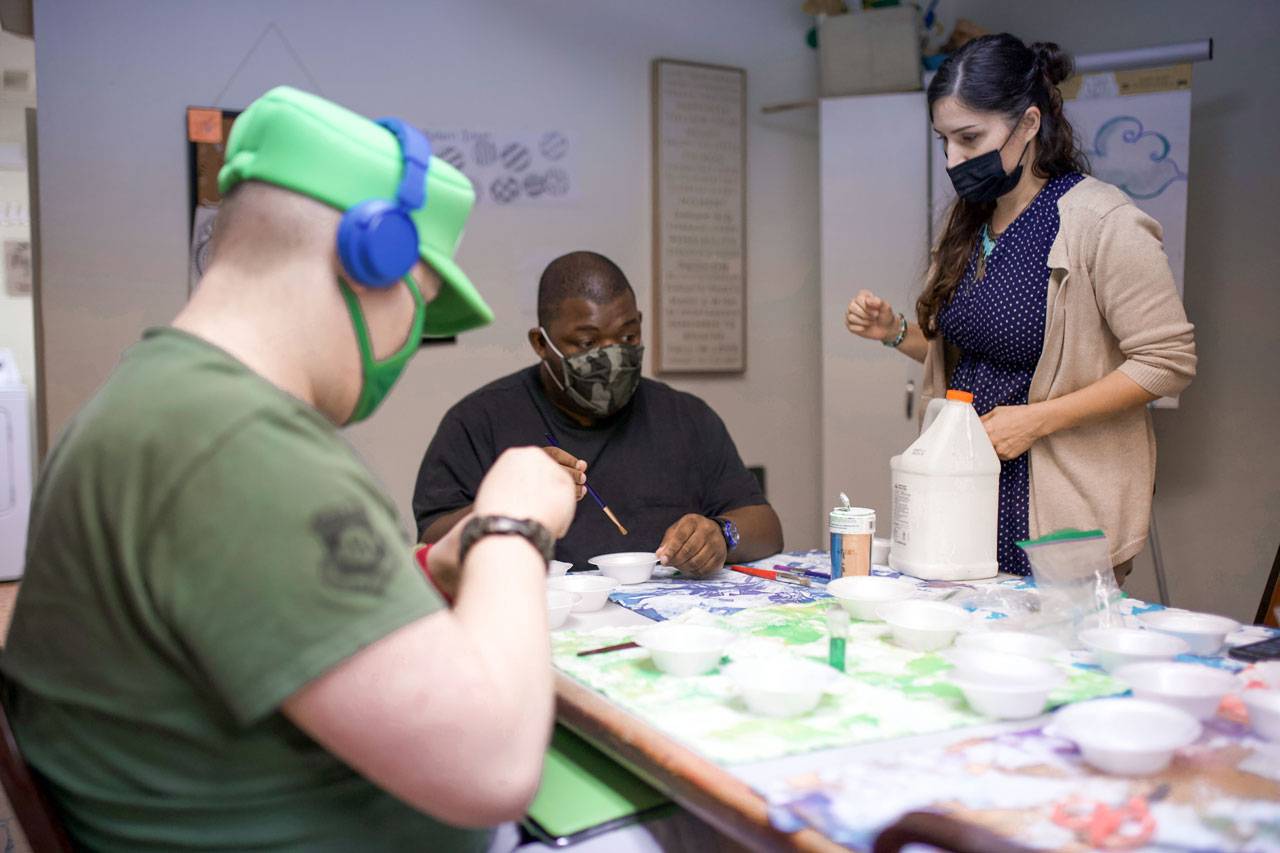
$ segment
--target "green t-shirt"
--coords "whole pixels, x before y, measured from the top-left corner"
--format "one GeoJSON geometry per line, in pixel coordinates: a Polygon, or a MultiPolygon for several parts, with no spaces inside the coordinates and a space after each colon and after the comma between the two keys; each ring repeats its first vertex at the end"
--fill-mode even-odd
{"type": "Polygon", "coordinates": [[[9,681],[5,701],[23,755],[45,777],[76,842],[99,850],[461,850],[484,847],[488,833],[447,827],[383,792],[315,743],[277,710],[284,698],[373,641],[442,607],[441,601],[415,566],[393,505],[334,427],[314,409],[280,391],[224,352],[192,336],[169,328],[149,331],[67,429],[43,470],[32,508],[26,573],[0,666],[9,681]]]}

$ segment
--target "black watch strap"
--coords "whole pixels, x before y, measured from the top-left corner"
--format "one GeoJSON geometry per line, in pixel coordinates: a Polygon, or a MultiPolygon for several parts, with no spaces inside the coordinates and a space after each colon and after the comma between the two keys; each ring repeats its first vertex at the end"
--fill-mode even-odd
{"type": "Polygon", "coordinates": [[[471,547],[481,539],[491,535],[516,535],[527,539],[543,557],[544,561],[548,561],[554,556],[554,539],[545,526],[535,520],[529,519],[519,519],[503,516],[492,515],[474,517],[465,524],[461,534],[459,552],[459,564],[463,561],[471,547]]]}

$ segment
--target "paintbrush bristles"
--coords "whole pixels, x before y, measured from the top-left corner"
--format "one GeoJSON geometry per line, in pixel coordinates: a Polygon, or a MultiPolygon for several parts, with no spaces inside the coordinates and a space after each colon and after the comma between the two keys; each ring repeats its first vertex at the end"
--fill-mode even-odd
{"type": "Polygon", "coordinates": [[[627,530],[618,519],[611,509],[606,506],[601,506],[604,512],[624,537],[629,534],[627,530]]]}

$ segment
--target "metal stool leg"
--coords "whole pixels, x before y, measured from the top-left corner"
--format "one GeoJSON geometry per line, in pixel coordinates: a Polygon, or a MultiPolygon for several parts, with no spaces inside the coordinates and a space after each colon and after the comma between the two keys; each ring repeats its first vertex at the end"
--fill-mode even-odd
{"type": "Polygon", "coordinates": [[[1169,606],[1169,599],[1166,580],[1158,534],[1154,503],[1150,513],[1149,532],[1149,541],[1152,554],[1159,600],[1162,605],[1169,606]]]}

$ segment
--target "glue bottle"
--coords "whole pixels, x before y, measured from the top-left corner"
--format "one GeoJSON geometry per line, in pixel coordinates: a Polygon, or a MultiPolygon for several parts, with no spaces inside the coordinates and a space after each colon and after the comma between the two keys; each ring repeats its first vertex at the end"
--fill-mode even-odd
{"type": "Polygon", "coordinates": [[[876,515],[874,509],[851,506],[848,496],[843,492],[839,495],[842,505],[832,509],[829,516],[831,580],[848,575],[869,575],[871,566],[871,549],[875,528],[876,515]]]}

